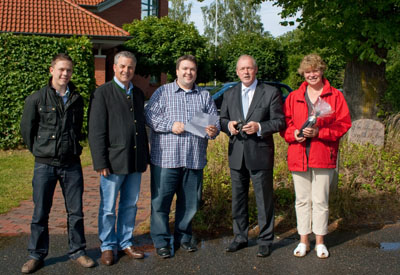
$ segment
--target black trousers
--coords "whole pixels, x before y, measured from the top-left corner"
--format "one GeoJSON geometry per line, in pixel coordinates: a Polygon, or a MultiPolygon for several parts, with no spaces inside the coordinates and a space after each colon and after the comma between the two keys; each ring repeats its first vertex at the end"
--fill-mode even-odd
{"type": "Polygon", "coordinates": [[[75,259],[85,254],[86,241],[84,234],[84,224],[82,208],[83,180],[82,169],[80,163],[72,164],[66,167],[57,167],[41,163],[35,162],[34,176],[32,181],[33,189],[34,212],[32,217],[31,230],[31,234],[28,249],[31,258],[41,260],[47,256],[49,247],[49,238],[48,223],[49,215],[52,205],[55,188],[58,180],[60,183],[64,197],[67,214],[67,219],[69,251],[70,258],[75,259]]]}
{"type": "Polygon", "coordinates": [[[248,207],[248,196],[250,179],[252,180],[256,201],[258,213],[258,223],[260,231],[257,241],[258,245],[271,245],[274,238],[274,214],[273,191],[273,170],[248,170],[243,160],[241,170],[231,169],[232,193],[232,210],[233,226],[234,240],[239,243],[248,241],[249,220],[248,207]]]}

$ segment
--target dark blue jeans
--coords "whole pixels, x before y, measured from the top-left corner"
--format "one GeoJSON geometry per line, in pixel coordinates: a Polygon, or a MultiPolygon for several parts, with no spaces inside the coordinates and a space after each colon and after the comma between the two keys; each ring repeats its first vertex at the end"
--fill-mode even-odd
{"type": "Polygon", "coordinates": [[[63,193],[67,215],[67,225],[69,245],[69,255],[71,259],[75,259],[85,254],[86,242],[84,234],[84,222],[82,208],[83,180],[82,169],[80,163],[76,163],[65,167],[58,167],[35,162],[34,174],[32,182],[33,190],[34,214],[33,212],[31,227],[31,234],[28,249],[31,258],[38,259],[43,259],[47,256],[49,247],[49,237],[48,224],[49,214],[52,206],[54,191],[58,180],[63,193]]]}
{"type": "Polygon", "coordinates": [[[151,164],[151,235],[155,247],[158,248],[167,246],[173,242],[177,244],[185,242],[190,242],[192,238],[192,229],[191,222],[198,209],[200,196],[202,185],[203,173],[203,169],[171,168],[162,168],[151,164]],[[176,203],[175,222],[175,228],[174,237],[171,236],[169,225],[169,214],[172,201],[175,194],[177,195],[176,203]]]}

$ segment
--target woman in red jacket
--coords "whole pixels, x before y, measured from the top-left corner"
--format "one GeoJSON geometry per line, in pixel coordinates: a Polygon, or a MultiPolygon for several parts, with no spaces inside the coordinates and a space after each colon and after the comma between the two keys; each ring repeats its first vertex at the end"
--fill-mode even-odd
{"type": "Polygon", "coordinates": [[[316,244],[315,249],[319,258],[327,258],[329,253],[324,243],[324,236],[327,232],[329,213],[328,209],[329,195],[329,186],[332,179],[337,158],[339,140],[348,130],[351,126],[351,120],[348,108],[342,93],[329,85],[328,80],[323,77],[326,66],[321,57],[315,54],[310,54],[303,58],[298,71],[305,79],[299,89],[289,94],[284,105],[285,118],[287,127],[281,134],[289,144],[287,157],[289,170],[292,172],[296,196],[296,203],[297,229],[300,236],[300,242],[294,251],[295,257],[303,257],[310,249],[308,235],[313,232],[316,236],[316,244]],[[323,116],[317,112],[316,123],[301,130],[304,123],[311,116],[315,115],[320,105],[330,108],[329,115],[323,116]]]}

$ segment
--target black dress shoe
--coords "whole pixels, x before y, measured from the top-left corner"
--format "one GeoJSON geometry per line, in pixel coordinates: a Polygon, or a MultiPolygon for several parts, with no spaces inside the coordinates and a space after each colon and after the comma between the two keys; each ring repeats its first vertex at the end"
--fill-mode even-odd
{"type": "Polygon", "coordinates": [[[270,256],[271,252],[271,246],[269,245],[259,245],[257,256],[260,257],[266,257],[270,256]]]}
{"type": "Polygon", "coordinates": [[[163,258],[167,258],[171,257],[171,252],[169,248],[167,247],[162,247],[160,248],[156,248],[156,251],[158,255],[159,256],[163,258]]]}
{"type": "Polygon", "coordinates": [[[181,243],[180,247],[186,251],[189,252],[193,252],[197,251],[197,247],[193,244],[189,242],[185,242],[181,243]]]}
{"type": "Polygon", "coordinates": [[[248,246],[248,243],[247,242],[243,242],[239,243],[239,242],[234,241],[224,250],[227,252],[235,252],[248,246]]]}

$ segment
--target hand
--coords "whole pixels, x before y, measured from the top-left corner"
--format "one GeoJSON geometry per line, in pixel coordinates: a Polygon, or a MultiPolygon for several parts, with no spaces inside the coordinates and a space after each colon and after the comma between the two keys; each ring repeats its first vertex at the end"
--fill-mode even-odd
{"type": "Polygon", "coordinates": [[[208,136],[212,138],[212,137],[216,136],[217,132],[218,132],[218,128],[217,127],[213,125],[210,125],[205,128],[206,132],[208,135],[208,136]]]}
{"type": "Polygon", "coordinates": [[[251,121],[249,122],[245,125],[244,125],[242,129],[243,131],[244,132],[249,135],[257,133],[259,129],[259,124],[257,122],[251,121]]]}
{"type": "Polygon", "coordinates": [[[308,127],[304,129],[303,130],[304,137],[308,138],[312,138],[318,136],[319,131],[318,127],[314,126],[312,127],[308,127]]]}
{"type": "Polygon", "coordinates": [[[103,168],[105,169],[100,169],[95,171],[97,172],[101,175],[105,177],[108,177],[110,174],[110,172],[108,168],[103,168]]]}
{"type": "Polygon", "coordinates": [[[239,123],[236,121],[230,121],[228,124],[228,128],[232,136],[233,135],[236,135],[240,132],[234,127],[239,123]]]}
{"type": "Polygon", "coordinates": [[[297,128],[294,133],[294,138],[295,136],[296,141],[300,143],[305,141],[306,139],[305,137],[301,137],[297,136],[301,133],[300,132],[297,128]]]}
{"type": "Polygon", "coordinates": [[[184,123],[182,122],[174,122],[173,126],[172,127],[172,131],[173,133],[178,135],[183,133],[184,131],[184,123]]]}

